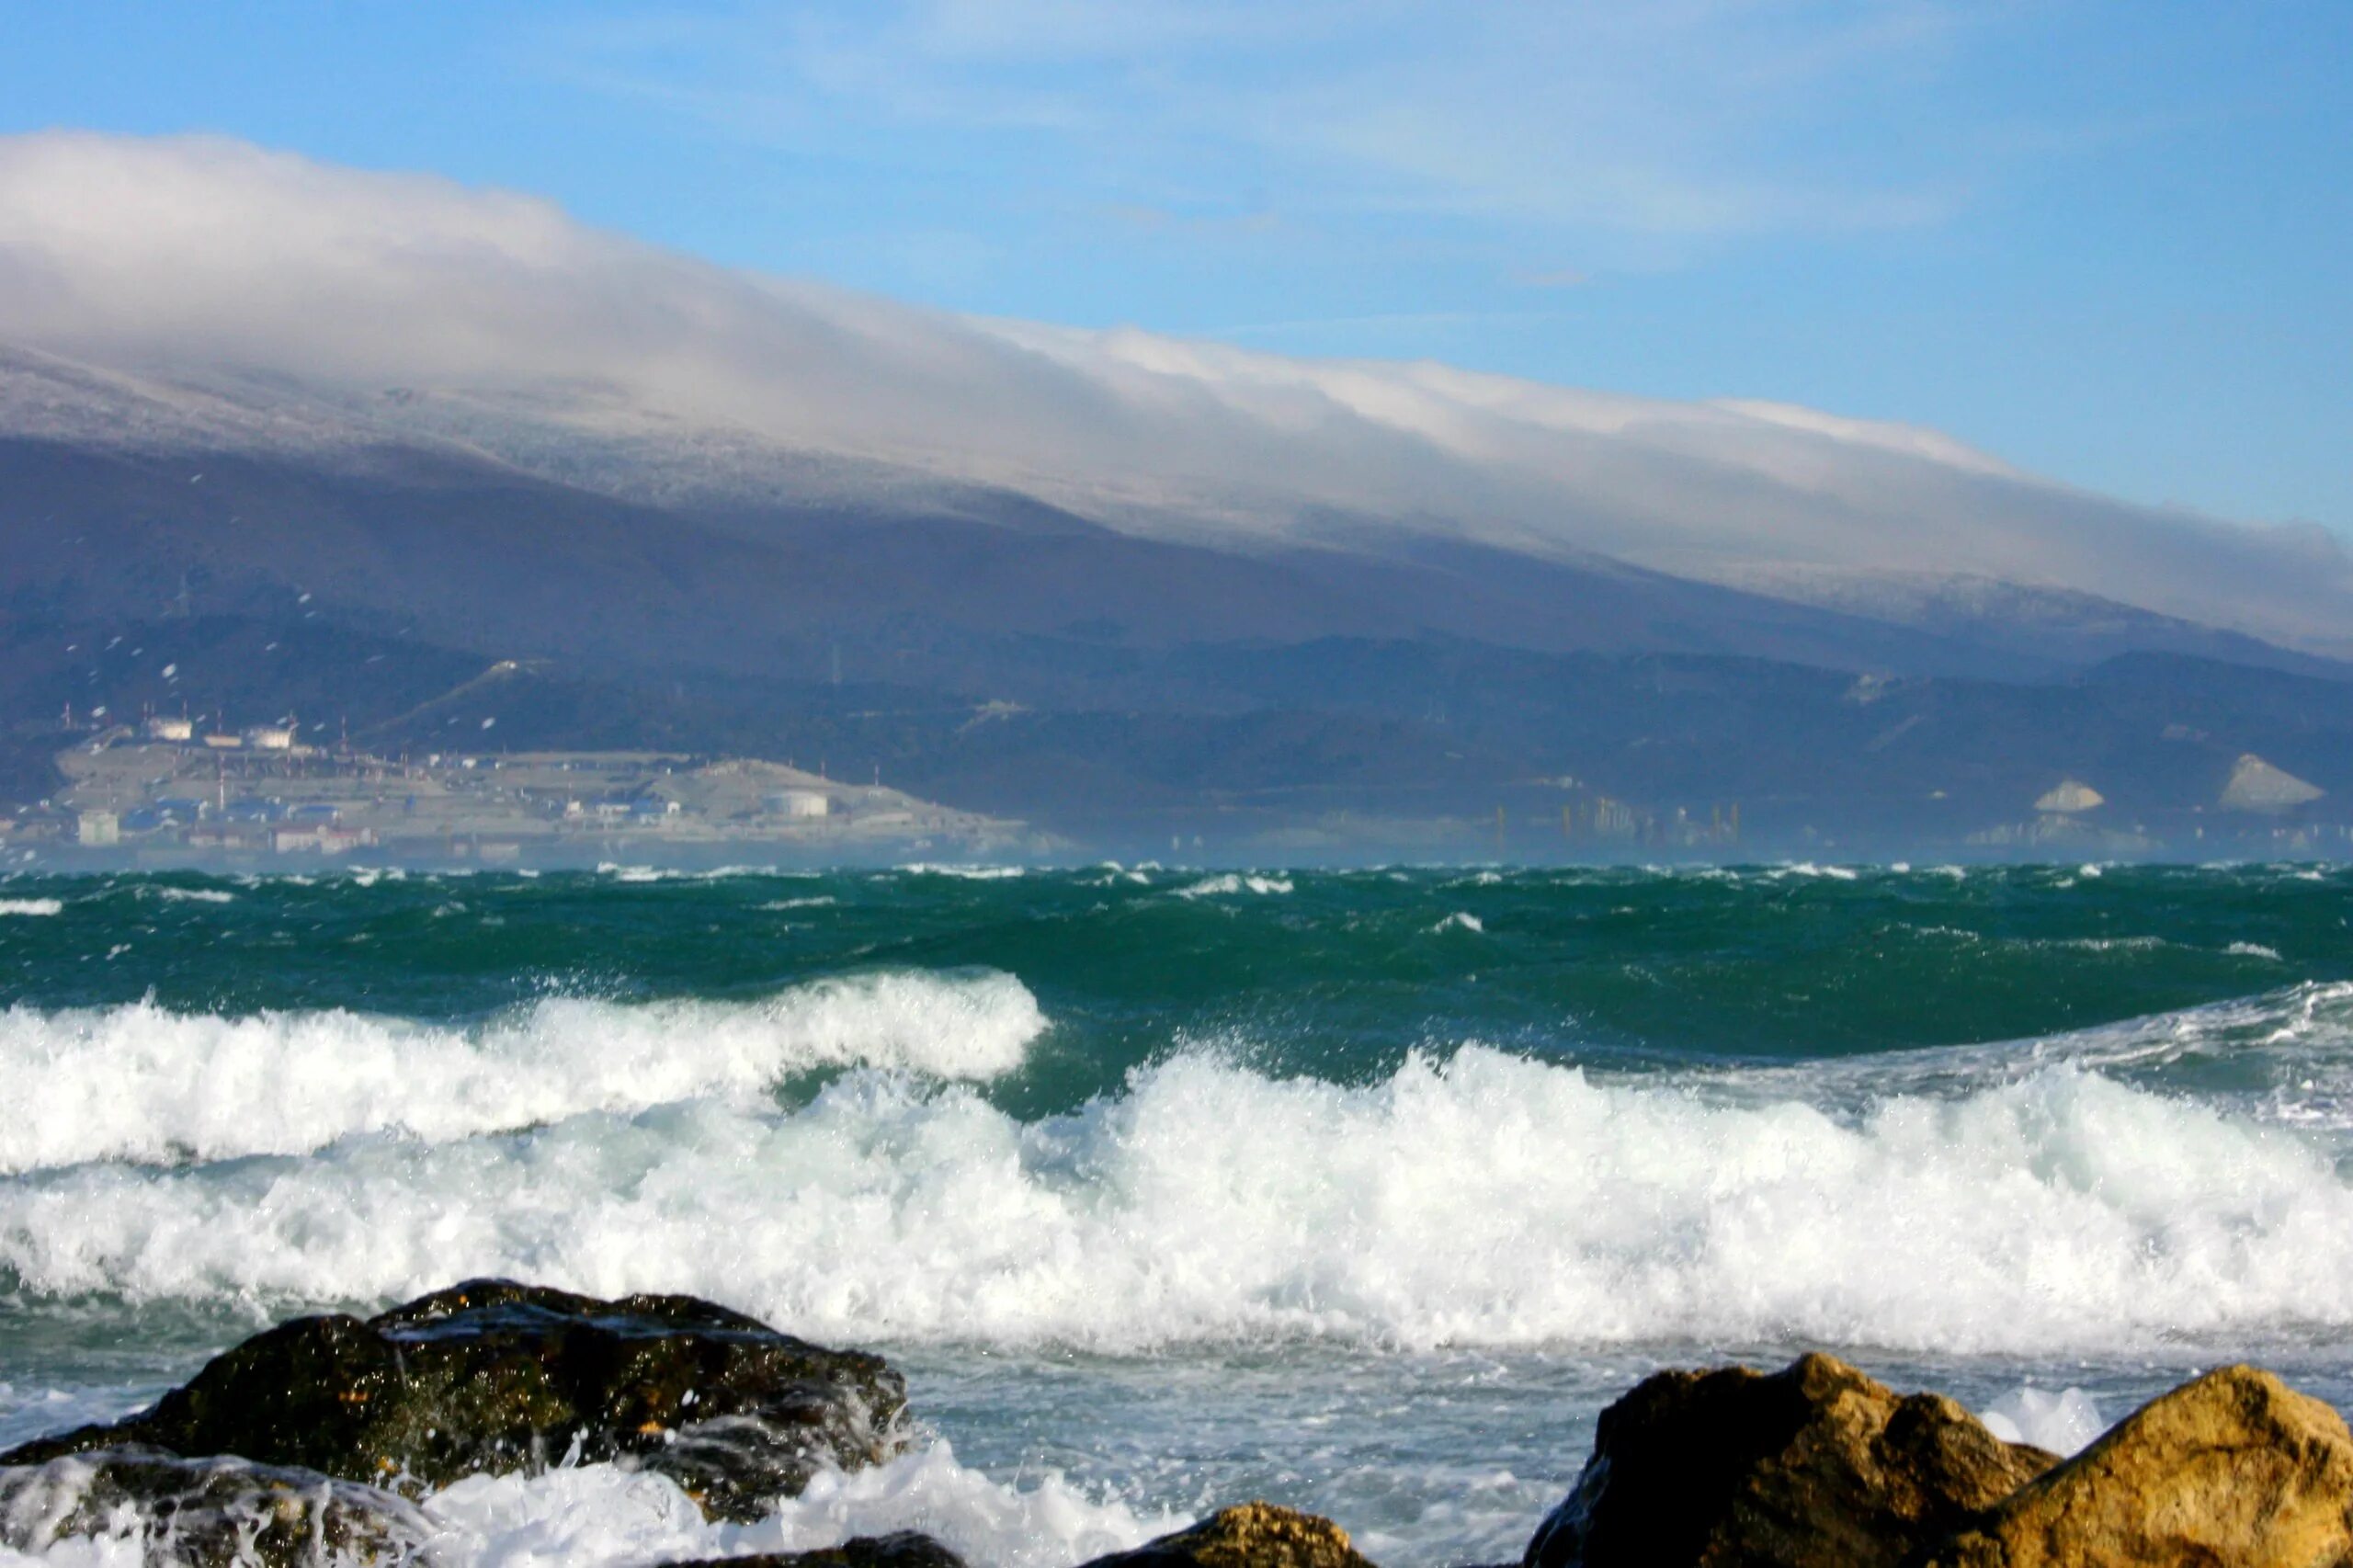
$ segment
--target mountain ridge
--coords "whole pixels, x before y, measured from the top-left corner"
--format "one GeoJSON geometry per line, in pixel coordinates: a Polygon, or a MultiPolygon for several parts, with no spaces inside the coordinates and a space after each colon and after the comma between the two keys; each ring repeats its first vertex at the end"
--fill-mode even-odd
{"type": "MultiPolygon", "coordinates": [[[[1755,572],[2006,579],[2327,656],[2353,653],[2353,555],[2318,528],[2245,525],[2110,499],[2026,473],[1942,433],[1745,397],[1687,401],[1576,389],[1434,363],[1301,358],[1143,331],[963,316],[814,282],[734,270],[585,225],[529,196],[325,165],[224,139],[49,133],[0,139],[0,340],[177,386],[145,410],[151,437],[181,412],[278,447],[458,444],[529,472],[674,512],[757,512],[781,495],[897,511],[952,509],[958,494],[1013,494],[1119,534],[1246,555],[1305,548],[1377,555],[1452,544],[1575,568],[1607,561],[1680,579],[1733,585],[1755,572]],[[100,210],[81,198],[95,181],[111,193],[100,210]]],[[[69,438],[104,439],[107,413],[58,431],[72,411],[49,397],[44,426],[69,438]]]]}

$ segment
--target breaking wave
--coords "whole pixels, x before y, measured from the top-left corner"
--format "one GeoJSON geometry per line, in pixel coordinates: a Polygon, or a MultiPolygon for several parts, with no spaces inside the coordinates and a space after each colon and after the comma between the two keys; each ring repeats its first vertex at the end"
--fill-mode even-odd
{"type": "MultiPolygon", "coordinates": [[[[780,1499],[769,1515],[748,1525],[710,1522],[683,1490],[665,1477],[604,1464],[559,1466],[538,1474],[470,1475],[404,1512],[426,1560],[500,1568],[554,1563],[637,1563],[825,1549],[854,1536],[919,1528],[972,1561],[1014,1568],[1055,1568],[1132,1547],[1179,1521],[1086,1496],[1051,1471],[1027,1484],[1004,1484],[960,1463],[944,1441],[859,1472],[821,1471],[799,1496],[780,1499]]],[[[162,1559],[170,1519],[128,1506],[119,1506],[107,1534],[50,1540],[51,1522],[69,1514],[85,1484],[68,1465],[62,1475],[22,1476],[20,1506],[0,1523],[0,1563],[140,1566],[162,1559]],[[38,1555],[9,1550],[8,1536],[38,1555]]]]}
{"type": "Polygon", "coordinates": [[[1123,1354],[1181,1342],[1309,1336],[1392,1346],[1799,1342],[1956,1352],[2048,1352],[2341,1333],[2353,1325],[2353,1185],[2306,1135],[2062,1064],[1959,1095],[1897,1094],[1847,1115],[1799,1100],[1714,1103],[1686,1085],[1597,1082],[1583,1072],[1472,1046],[1360,1085],[1265,1077],[1208,1054],[1166,1060],[1076,1113],[1021,1123],[966,1086],[870,1071],[846,1074],[797,1110],[710,1097],[435,1145],[402,1139],[347,1140],[313,1155],[160,1172],[92,1165],[0,1187],[0,1269],[28,1292],[221,1301],[397,1299],[470,1274],[504,1273],[609,1296],[642,1290],[693,1290],[797,1332],[836,1340],[1077,1346],[1123,1354]]]}
{"type": "Polygon", "coordinates": [[[1294,882],[1290,878],[1253,874],[1225,873],[1203,879],[1176,891],[1176,897],[1187,900],[1246,893],[1261,895],[1290,894],[1294,890],[1294,882]]]}
{"type": "Polygon", "coordinates": [[[393,1131],[433,1142],[561,1120],[588,1112],[627,1114],[687,1098],[756,1103],[783,1077],[813,1069],[858,1065],[983,1081],[1017,1069],[1048,1020],[1020,982],[1002,972],[894,971],[819,981],[752,1002],[676,1001],[632,1005],[574,998],[547,998],[470,1027],[428,1024],[335,1009],[230,1017],[171,1012],[153,1004],[47,1011],[19,1006],[0,1015],[0,1081],[11,1085],[12,1113],[0,1120],[0,1174],[108,1160],[169,1162],[305,1153],[357,1134],[393,1131]]]}

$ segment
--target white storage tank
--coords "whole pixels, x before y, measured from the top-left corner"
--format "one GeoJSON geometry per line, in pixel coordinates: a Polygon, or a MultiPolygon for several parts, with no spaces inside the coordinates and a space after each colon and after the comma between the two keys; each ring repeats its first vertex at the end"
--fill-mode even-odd
{"type": "Polygon", "coordinates": [[[822,790],[798,789],[776,792],[764,797],[764,807],[768,813],[792,819],[815,819],[830,815],[831,802],[829,796],[822,790]]]}

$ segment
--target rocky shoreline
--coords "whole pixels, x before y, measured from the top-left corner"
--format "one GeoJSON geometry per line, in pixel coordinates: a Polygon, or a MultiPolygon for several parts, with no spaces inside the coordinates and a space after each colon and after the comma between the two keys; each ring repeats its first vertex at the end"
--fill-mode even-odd
{"type": "MultiPolygon", "coordinates": [[[[857,1470],[886,1460],[906,1446],[904,1381],[877,1355],[816,1346],[690,1296],[637,1296],[608,1301],[504,1281],[476,1279],[365,1319],[335,1313],[288,1321],[223,1353],[144,1413],[33,1440],[0,1455],[0,1547],[35,1553],[74,1538],[140,1532],[146,1562],[199,1565],[436,1562],[431,1494],[466,1476],[535,1471],[562,1461],[603,1462],[667,1477],[712,1520],[752,1521],[825,1469],[857,1470]]],[[[1654,1374],[1602,1413],[1592,1456],[1568,1495],[1534,1530],[1520,1568],[2069,1568],[2102,1564],[2305,1568],[2353,1564],[2353,1436],[2336,1411],[2249,1366],[2217,1369],[2149,1403],[2071,1460],[1999,1438],[1956,1402],[1930,1393],[1899,1395],[1836,1358],[1812,1354],[1770,1375],[1737,1368],[1654,1374]]],[[[1085,1568],[1371,1568],[1335,1522],[1254,1500],[1085,1568]]],[[[799,1568],[977,1568],[932,1538],[903,1532],[804,1552],[724,1560],[799,1568]]]]}

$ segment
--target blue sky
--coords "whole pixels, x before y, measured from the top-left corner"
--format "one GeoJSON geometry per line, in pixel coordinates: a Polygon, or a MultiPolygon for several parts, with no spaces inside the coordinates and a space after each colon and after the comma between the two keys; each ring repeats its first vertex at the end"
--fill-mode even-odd
{"type": "Polygon", "coordinates": [[[1098,326],[1124,323],[1301,354],[1434,358],[1566,383],[1670,396],[1769,398],[1936,426],[2046,474],[2133,499],[2353,532],[2353,11],[2347,0],[1968,4],[1712,0],[1584,5],[943,0],[931,4],[159,4],[0,2],[0,130],[213,131],[370,169],[420,169],[550,196],[585,220],[727,262],[968,311],[1098,326]]]}

